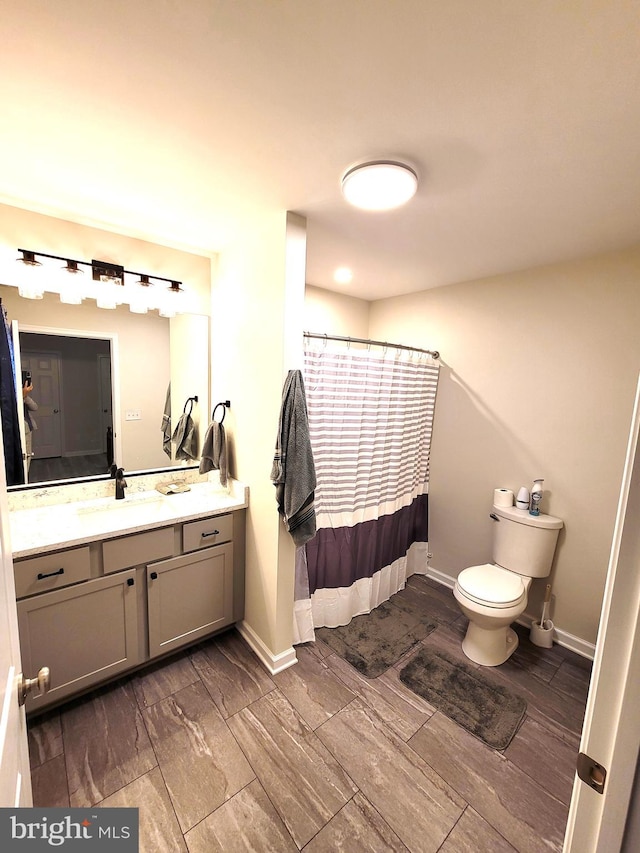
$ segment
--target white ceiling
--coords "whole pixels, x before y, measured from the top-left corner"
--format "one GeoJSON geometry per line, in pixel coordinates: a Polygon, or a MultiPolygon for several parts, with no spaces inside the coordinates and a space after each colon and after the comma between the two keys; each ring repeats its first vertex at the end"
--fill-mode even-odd
{"type": "Polygon", "coordinates": [[[9,0],[2,8],[0,67],[0,201],[198,252],[218,251],[247,215],[262,208],[290,209],[308,217],[308,283],[370,300],[615,249],[640,241],[640,6],[633,0],[278,0],[9,0]],[[405,159],[420,173],[419,192],[405,208],[383,214],[349,209],[340,192],[340,175],[357,161],[387,157],[405,159]],[[340,287],[331,280],[335,267],[351,266],[354,281],[340,287]]]}

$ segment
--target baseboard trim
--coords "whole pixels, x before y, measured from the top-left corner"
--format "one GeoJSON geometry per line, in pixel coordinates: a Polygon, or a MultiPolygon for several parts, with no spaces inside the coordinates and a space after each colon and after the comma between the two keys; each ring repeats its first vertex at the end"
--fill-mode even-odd
{"type": "Polygon", "coordinates": [[[451,589],[453,589],[455,584],[456,579],[429,566],[426,576],[451,589]]]}
{"type": "Polygon", "coordinates": [[[243,620],[235,626],[238,631],[272,676],[284,670],[297,663],[297,657],[293,646],[278,655],[274,655],[268,648],[247,622],[243,620]]]}
{"type": "MultiPolygon", "coordinates": [[[[554,629],[554,640],[557,644],[570,650],[588,659],[593,660],[595,655],[595,645],[583,639],[561,629],[556,626],[554,629]]],[[[426,575],[433,580],[450,589],[453,589],[456,579],[430,566],[426,575]]],[[[517,621],[522,626],[530,628],[532,623],[538,618],[525,612],[517,621]]]]}

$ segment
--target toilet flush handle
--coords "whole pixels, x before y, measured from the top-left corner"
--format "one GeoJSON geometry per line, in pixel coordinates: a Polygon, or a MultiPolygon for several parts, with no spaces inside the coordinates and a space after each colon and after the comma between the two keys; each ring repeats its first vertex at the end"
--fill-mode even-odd
{"type": "Polygon", "coordinates": [[[490,513],[489,516],[489,517],[495,521],[499,521],[500,520],[499,516],[494,513],[490,513]]]}

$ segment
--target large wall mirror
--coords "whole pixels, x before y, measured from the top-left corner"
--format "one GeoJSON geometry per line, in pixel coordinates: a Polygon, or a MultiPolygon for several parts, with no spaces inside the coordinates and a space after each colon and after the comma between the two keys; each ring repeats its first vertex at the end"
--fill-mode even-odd
{"type": "MultiPolygon", "coordinates": [[[[155,311],[134,315],[125,304],[113,310],[98,309],[91,299],[79,305],[61,304],[56,294],[45,293],[44,299],[32,300],[20,297],[15,287],[0,285],[0,299],[17,338],[16,359],[21,371],[31,372],[33,389],[30,395],[39,408],[30,414],[37,427],[32,433],[33,454],[28,472],[28,485],[72,480],[85,477],[108,476],[108,465],[112,459],[128,473],[197,465],[199,460],[175,460],[175,445],[164,442],[162,426],[170,386],[171,432],[187,406],[198,430],[198,451],[209,422],[211,403],[209,397],[210,378],[209,317],[203,314],[182,314],[168,320],[155,311]]],[[[26,411],[18,401],[22,420],[26,411]]],[[[12,489],[25,488],[15,484],[12,489]]]]}

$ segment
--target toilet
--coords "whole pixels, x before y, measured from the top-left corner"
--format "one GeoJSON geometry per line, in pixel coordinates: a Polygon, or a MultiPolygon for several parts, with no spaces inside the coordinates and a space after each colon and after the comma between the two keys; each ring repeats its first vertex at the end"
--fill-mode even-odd
{"type": "Polygon", "coordinates": [[[454,587],[454,595],[469,624],[462,646],[464,654],[474,662],[487,666],[497,666],[505,662],[517,647],[519,638],[510,625],[519,618],[526,609],[529,588],[533,579],[547,577],[550,573],[559,532],[564,525],[561,519],[545,514],[533,516],[525,509],[494,506],[490,516],[493,526],[493,563],[469,567],[460,572],[454,587]]]}

